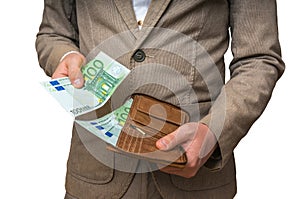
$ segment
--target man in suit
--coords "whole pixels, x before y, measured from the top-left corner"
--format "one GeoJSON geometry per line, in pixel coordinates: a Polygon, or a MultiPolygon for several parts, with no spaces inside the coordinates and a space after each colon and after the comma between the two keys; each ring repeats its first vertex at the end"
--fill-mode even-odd
{"type": "Polygon", "coordinates": [[[84,83],[80,69],[89,53],[96,48],[103,50],[131,70],[130,81],[124,89],[129,95],[135,92],[150,94],[155,97],[183,107],[192,111],[192,120],[169,135],[157,141],[156,146],[162,150],[167,150],[181,144],[186,151],[188,162],[184,169],[166,167],[146,172],[137,172],[141,161],[128,161],[121,166],[117,163],[128,158],[106,151],[105,145],[78,126],[74,126],[66,180],[66,198],[193,198],[233,198],[236,193],[235,166],[233,150],[265,108],[270,98],[274,87],[284,70],[278,38],[276,6],[276,0],[204,0],[194,1],[164,0],[140,1],[140,7],[138,1],[126,0],[100,1],[84,1],[76,0],[61,1],[45,0],[43,20],[37,37],[36,44],[40,64],[47,74],[53,78],[68,76],[75,87],[80,88],[84,83]],[[231,77],[224,85],[224,54],[228,47],[230,29],[231,35],[231,48],[234,57],[230,65],[231,77]]]}

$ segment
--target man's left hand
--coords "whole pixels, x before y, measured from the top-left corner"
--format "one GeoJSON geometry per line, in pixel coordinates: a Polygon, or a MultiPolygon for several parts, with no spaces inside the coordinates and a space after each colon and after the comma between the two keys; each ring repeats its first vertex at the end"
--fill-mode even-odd
{"type": "Polygon", "coordinates": [[[204,165],[216,148],[217,144],[217,140],[215,136],[209,129],[205,124],[193,122],[194,123],[187,123],[179,127],[178,129],[157,141],[156,146],[161,150],[169,150],[173,148],[178,145],[182,146],[186,152],[187,157],[188,161],[183,169],[176,168],[168,166],[160,169],[162,171],[171,174],[173,174],[188,178],[195,176],[200,167],[204,165]]]}

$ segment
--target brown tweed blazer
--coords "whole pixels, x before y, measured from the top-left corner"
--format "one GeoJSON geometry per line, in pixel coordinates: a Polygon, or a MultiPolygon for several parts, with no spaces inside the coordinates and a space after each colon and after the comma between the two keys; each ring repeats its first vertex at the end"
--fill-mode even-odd
{"type": "MultiPolygon", "coordinates": [[[[181,106],[190,112],[192,120],[206,123],[217,136],[219,146],[214,155],[199,171],[195,177],[188,179],[156,171],[152,172],[156,185],[164,198],[232,198],[236,193],[235,167],[233,150],[265,108],[270,98],[274,87],[284,70],[278,38],[276,6],[276,0],[152,0],[142,30],[138,29],[131,0],[45,0],[44,16],[37,37],[36,44],[40,65],[50,77],[53,73],[62,57],[67,51],[76,50],[88,55],[93,49],[102,50],[132,70],[127,83],[118,90],[125,97],[135,92],[142,92],[181,106]],[[234,57],[230,65],[231,79],[224,85],[225,73],[224,54],[228,47],[231,40],[231,49],[234,57]],[[145,53],[143,62],[134,58],[137,48],[145,53]]],[[[134,175],[130,171],[136,171],[137,160],[127,161],[125,157],[106,151],[104,143],[79,127],[74,125],[66,182],[66,192],[78,198],[120,198],[126,191],[134,175]],[[127,170],[118,168],[117,164],[126,160],[127,170]]],[[[102,115],[113,106],[108,106],[96,112],[96,116],[102,115]]]]}

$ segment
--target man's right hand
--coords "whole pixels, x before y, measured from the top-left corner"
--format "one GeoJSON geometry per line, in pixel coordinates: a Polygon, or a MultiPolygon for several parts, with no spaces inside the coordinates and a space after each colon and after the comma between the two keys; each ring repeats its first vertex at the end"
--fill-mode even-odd
{"type": "Polygon", "coordinates": [[[84,83],[83,74],[82,76],[81,68],[85,63],[85,58],[81,53],[77,52],[75,53],[71,53],[65,56],[61,61],[57,67],[55,71],[52,76],[53,79],[58,78],[65,77],[69,77],[70,80],[72,84],[75,88],[79,88],[83,87],[84,83]]]}

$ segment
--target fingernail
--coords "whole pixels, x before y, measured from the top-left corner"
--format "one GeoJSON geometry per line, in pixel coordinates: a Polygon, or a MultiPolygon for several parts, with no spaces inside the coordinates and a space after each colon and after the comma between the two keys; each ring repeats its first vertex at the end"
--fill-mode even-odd
{"type": "Polygon", "coordinates": [[[81,79],[78,79],[74,80],[74,85],[79,86],[81,85],[81,79]]]}
{"type": "Polygon", "coordinates": [[[160,149],[167,149],[167,144],[165,140],[164,139],[160,139],[162,140],[159,140],[160,149]]]}

